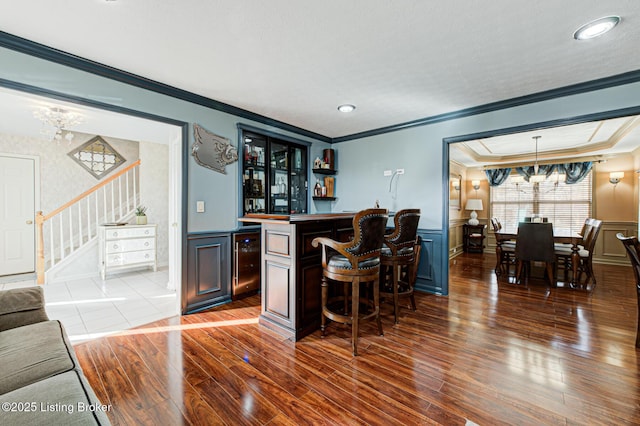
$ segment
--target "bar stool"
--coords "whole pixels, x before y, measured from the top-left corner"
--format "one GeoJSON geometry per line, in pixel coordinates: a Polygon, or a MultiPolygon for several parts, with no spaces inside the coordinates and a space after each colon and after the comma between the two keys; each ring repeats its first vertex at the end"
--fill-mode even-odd
{"type": "Polygon", "coordinates": [[[385,235],[381,258],[382,273],[380,297],[393,297],[394,313],[394,319],[396,324],[398,323],[399,303],[399,297],[410,297],[412,310],[416,310],[415,298],[413,292],[416,265],[416,250],[418,222],[421,214],[420,209],[405,209],[397,212],[394,217],[395,228],[392,234],[385,235]],[[403,267],[407,267],[406,280],[401,280],[403,267]]]}
{"type": "Polygon", "coordinates": [[[383,335],[382,327],[379,315],[379,290],[380,256],[388,216],[387,209],[368,209],[359,212],[353,217],[354,238],[351,242],[341,243],[326,237],[315,238],[311,243],[315,247],[322,243],[322,261],[323,271],[321,301],[322,306],[321,323],[322,336],[325,336],[326,318],[339,323],[350,324],[352,328],[352,354],[357,357],[357,349],[359,321],[371,318],[376,318],[379,334],[383,335]],[[343,294],[329,298],[329,286],[331,280],[343,283],[343,294]],[[360,283],[372,283],[373,302],[368,298],[360,298],[360,283]],[[364,303],[371,311],[360,314],[360,303],[364,303]],[[347,304],[351,298],[351,308],[350,313],[347,304]],[[350,283],[351,291],[350,296],[348,289],[350,283]]]}

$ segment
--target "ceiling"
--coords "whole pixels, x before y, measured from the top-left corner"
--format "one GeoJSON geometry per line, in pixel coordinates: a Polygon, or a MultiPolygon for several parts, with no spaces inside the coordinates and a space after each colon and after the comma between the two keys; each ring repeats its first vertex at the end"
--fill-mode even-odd
{"type": "Polygon", "coordinates": [[[555,163],[559,159],[566,159],[586,161],[603,160],[623,154],[631,154],[640,147],[640,116],[629,116],[605,120],[536,130],[461,142],[451,145],[450,160],[466,167],[483,167],[487,168],[512,166],[535,161],[537,149],[537,158],[540,164],[547,162],[555,163]]]}
{"type": "Polygon", "coordinates": [[[560,4],[555,0],[493,0],[489,2],[402,0],[326,0],[317,2],[292,0],[250,1],[196,0],[67,0],[63,3],[49,0],[14,1],[0,13],[0,30],[11,34],[329,137],[337,138],[619,74],[640,69],[637,47],[640,36],[640,1],[565,0],[560,4]],[[571,35],[580,25],[610,13],[623,17],[620,25],[604,37],[578,42],[571,35]],[[337,106],[344,103],[356,104],[356,111],[346,114],[337,111],[337,106]]]}
{"type": "Polygon", "coordinates": [[[0,133],[10,134],[31,137],[46,137],[41,131],[53,128],[45,125],[33,115],[36,109],[56,107],[81,116],[83,120],[71,129],[75,132],[100,135],[124,139],[168,144],[181,138],[181,128],[156,121],[79,105],[47,98],[0,87],[0,133]]]}

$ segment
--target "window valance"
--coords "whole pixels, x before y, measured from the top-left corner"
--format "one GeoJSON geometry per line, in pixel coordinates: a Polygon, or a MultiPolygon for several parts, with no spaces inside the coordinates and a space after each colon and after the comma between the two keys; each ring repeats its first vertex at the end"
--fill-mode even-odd
{"type": "Polygon", "coordinates": [[[502,169],[493,169],[485,170],[486,175],[490,186],[498,186],[502,184],[506,181],[510,174],[512,169],[510,168],[504,168],[502,169]]]}
{"type": "MultiPolygon", "coordinates": [[[[560,174],[566,174],[565,184],[574,184],[582,181],[592,168],[592,162],[574,162],[571,163],[547,164],[539,166],[538,175],[551,176],[556,171],[560,174]]],[[[490,169],[484,170],[490,186],[498,186],[504,184],[511,173],[511,168],[504,168],[500,169],[490,169]]],[[[528,166],[524,167],[515,167],[517,173],[524,177],[525,181],[529,182],[530,177],[534,174],[534,166],[528,166]]]]}

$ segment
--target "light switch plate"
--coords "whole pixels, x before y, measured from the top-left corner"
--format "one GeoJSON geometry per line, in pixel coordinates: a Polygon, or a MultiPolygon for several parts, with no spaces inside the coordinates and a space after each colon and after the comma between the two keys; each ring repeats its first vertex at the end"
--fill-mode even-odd
{"type": "Polygon", "coordinates": [[[196,204],[196,211],[197,213],[201,213],[205,212],[205,202],[203,201],[197,201],[196,204]]]}
{"type": "Polygon", "coordinates": [[[392,174],[392,170],[385,170],[383,174],[386,178],[386,176],[391,176],[392,174]]]}

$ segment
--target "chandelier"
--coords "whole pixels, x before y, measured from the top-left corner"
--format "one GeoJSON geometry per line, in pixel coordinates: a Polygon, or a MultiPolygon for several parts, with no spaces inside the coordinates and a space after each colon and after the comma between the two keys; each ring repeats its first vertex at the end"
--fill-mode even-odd
{"type": "Polygon", "coordinates": [[[74,136],[68,129],[81,123],[83,119],[81,115],[68,111],[58,107],[43,107],[33,111],[34,117],[42,121],[43,125],[41,132],[42,134],[59,143],[63,138],[70,143],[74,136]]]}

